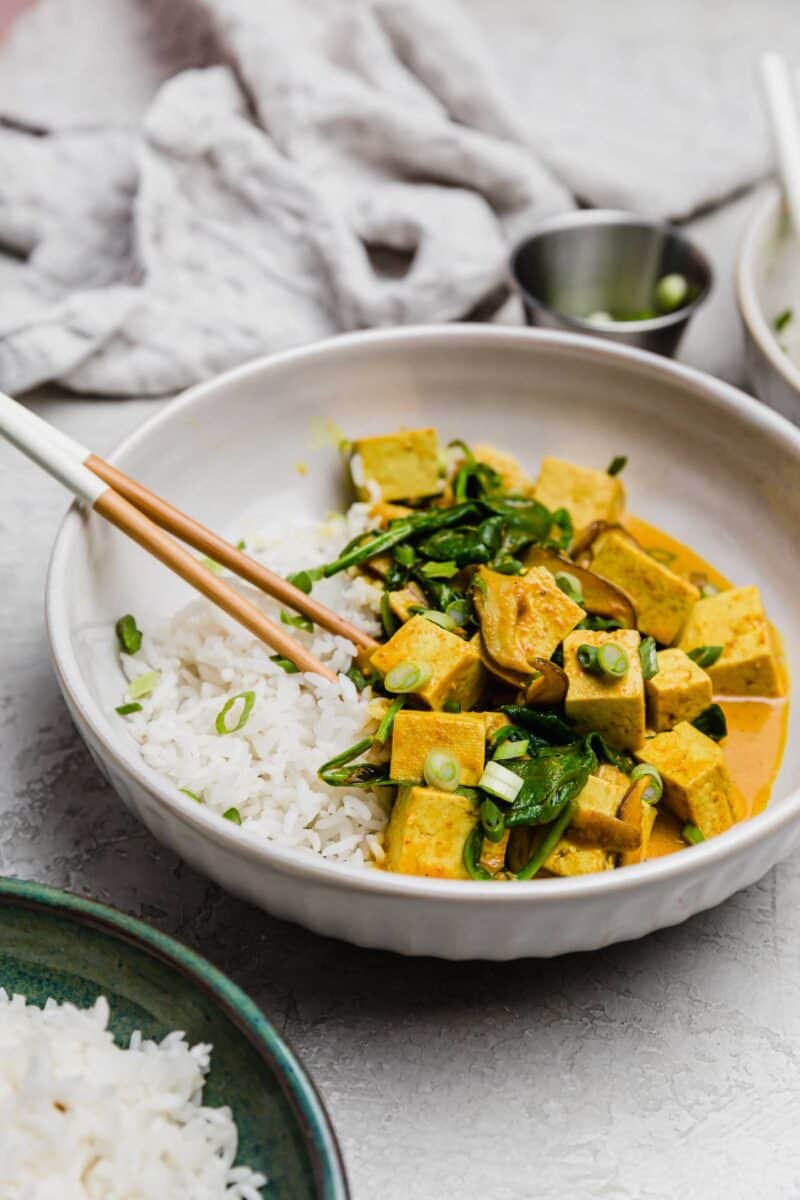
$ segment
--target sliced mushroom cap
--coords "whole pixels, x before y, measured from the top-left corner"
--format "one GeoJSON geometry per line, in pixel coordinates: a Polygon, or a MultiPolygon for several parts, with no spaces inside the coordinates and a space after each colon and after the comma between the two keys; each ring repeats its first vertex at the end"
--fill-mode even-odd
{"type": "Polygon", "coordinates": [[[596,810],[578,807],[573,817],[569,830],[570,837],[581,845],[615,851],[624,851],[638,849],[641,841],[641,830],[634,825],[617,817],[613,817],[596,810]]]}
{"type": "Polygon", "coordinates": [[[531,661],[537,673],[535,678],[529,682],[526,688],[523,703],[533,706],[559,704],[565,699],[568,688],[568,677],[564,670],[551,660],[537,658],[531,661]]]}
{"type": "MultiPolygon", "coordinates": [[[[623,628],[636,628],[636,612],[630,597],[621,588],[568,558],[542,546],[532,546],[524,554],[524,564],[530,566],[543,566],[554,575],[563,572],[573,575],[581,584],[584,606],[588,613],[618,621],[623,628]]],[[[613,528],[606,524],[604,528],[613,528]]],[[[597,521],[596,525],[604,524],[597,521]]]]}

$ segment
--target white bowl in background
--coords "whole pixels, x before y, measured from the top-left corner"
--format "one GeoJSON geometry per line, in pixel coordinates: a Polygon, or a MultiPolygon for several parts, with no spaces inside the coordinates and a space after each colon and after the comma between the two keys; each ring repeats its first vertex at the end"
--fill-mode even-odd
{"type": "MultiPolygon", "coordinates": [[[[294,507],[320,515],[342,501],[342,474],[335,451],[309,451],[309,427],[318,417],[330,418],[350,434],[375,433],[403,425],[435,424],[447,438],[459,436],[509,447],[532,469],[544,453],[602,466],[620,452],[630,456],[625,478],[632,510],[695,547],[737,583],[757,582],[786,641],[793,675],[800,678],[800,615],[796,550],[800,515],[800,431],[738,390],[663,358],[571,334],[460,324],[349,335],[249,364],[189,391],[143,425],[112,457],[115,463],[213,528],[235,532],[240,515],[257,500],[291,493],[294,507]],[[310,463],[308,476],[296,474],[297,459],[310,463]]],[[[600,947],[680,922],[753,882],[800,843],[800,737],[795,718],[772,803],[765,812],[705,844],[654,862],[593,876],[502,884],[435,880],[335,865],[311,854],[278,847],[207,812],[146,765],[113,709],[124,686],[112,625],[127,610],[149,625],[190,598],[189,589],[101,519],[74,506],[66,517],[53,551],[47,590],[47,620],[56,672],[70,710],[94,758],[123,799],[157,838],[230,891],[282,917],[361,945],[455,959],[548,956],[600,947]]]]}
{"type": "Polygon", "coordinates": [[[765,403],[793,421],[800,423],[800,367],[781,347],[774,326],[775,317],[788,307],[795,307],[793,322],[800,322],[800,250],[793,246],[788,217],[780,190],[776,187],[771,189],[749,224],[739,254],[736,283],[738,304],[745,331],[745,345],[748,371],[757,395],[765,403]]]}

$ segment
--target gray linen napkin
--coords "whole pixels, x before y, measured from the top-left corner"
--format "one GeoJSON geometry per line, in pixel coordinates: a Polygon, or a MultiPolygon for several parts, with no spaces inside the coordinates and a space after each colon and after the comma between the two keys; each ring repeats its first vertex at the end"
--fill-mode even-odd
{"type": "Polygon", "coordinates": [[[0,53],[0,243],[10,251],[0,268],[0,386],[16,393],[51,379],[81,391],[123,395],[171,392],[248,358],[348,329],[460,318],[503,284],[508,241],[543,216],[571,204],[569,196],[529,151],[467,18],[452,0],[152,0],[38,0],[0,53]]]}

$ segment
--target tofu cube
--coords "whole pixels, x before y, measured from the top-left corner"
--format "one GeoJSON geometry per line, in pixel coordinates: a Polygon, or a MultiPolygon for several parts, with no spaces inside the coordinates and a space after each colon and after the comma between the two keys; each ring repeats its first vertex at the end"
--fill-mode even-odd
{"type": "Polygon", "coordinates": [[[774,697],[782,695],[785,689],[776,636],[766,616],[758,588],[754,586],[729,589],[717,595],[699,599],[692,610],[679,642],[680,647],[687,651],[706,645],[720,645],[724,649],[718,661],[707,669],[715,692],[720,694],[774,697]]]}
{"type": "Polygon", "coordinates": [[[634,754],[637,759],[655,766],[660,772],[664,784],[663,802],[681,821],[695,823],[707,839],[723,832],[735,823],[741,812],[740,803],[726,765],[722,749],[711,739],[687,722],[681,722],[671,731],[660,733],[646,741],[634,754]]]}
{"type": "Polygon", "coordinates": [[[564,507],[570,514],[576,534],[587,526],[597,521],[614,522],[619,520],[625,505],[625,489],[619,477],[612,477],[604,471],[584,467],[552,457],[546,457],[542,460],[538,478],[534,488],[534,497],[552,511],[564,507]]]}
{"type": "Polygon", "coordinates": [[[486,711],[481,714],[485,723],[485,733],[486,741],[491,742],[499,731],[506,726],[513,723],[505,713],[494,711],[486,711]]]}
{"type": "Polygon", "coordinates": [[[640,835],[640,845],[636,848],[625,850],[619,855],[619,866],[634,865],[646,861],[651,837],[657,814],[657,807],[644,801],[642,797],[648,786],[649,781],[645,778],[638,781],[629,789],[624,798],[618,814],[620,818],[638,830],[640,835]]]}
{"type": "Polygon", "coordinates": [[[658,673],[645,682],[645,692],[648,727],[657,732],[671,729],[681,721],[692,722],[712,701],[712,684],[709,675],[679,648],[670,648],[657,653],[658,673]]]}
{"type": "Polygon", "coordinates": [[[619,586],[631,597],[637,613],[637,626],[642,634],[652,636],[662,645],[669,645],[678,637],[699,596],[699,591],[694,585],[651,556],[622,530],[611,530],[599,536],[594,544],[591,570],[619,586]]]}
{"type": "MultiPolygon", "coordinates": [[[[612,852],[598,848],[589,848],[584,844],[572,840],[569,834],[560,840],[544,864],[544,869],[554,875],[563,876],[573,876],[593,873],[615,868],[615,856],[612,852]]],[[[596,812],[608,817],[615,816],[626,789],[621,786],[606,782],[591,775],[576,801],[578,813],[588,814],[596,812]]]]}
{"type": "Polygon", "coordinates": [[[640,638],[637,631],[625,629],[611,632],[589,631],[576,631],[568,635],[563,646],[564,668],[569,680],[565,706],[566,715],[582,733],[598,730],[613,746],[626,749],[638,747],[644,739],[645,729],[644,683],[639,655],[640,638]],[[577,657],[578,647],[583,644],[598,646],[607,643],[615,644],[626,652],[630,667],[623,677],[616,679],[589,673],[579,665],[577,657]]]}
{"type": "Polygon", "coordinates": [[[465,842],[478,823],[479,815],[475,802],[467,797],[426,787],[411,786],[400,788],[391,815],[385,838],[386,857],[385,868],[393,872],[449,879],[468,879],[463,860],[465,842]]]}
{"type": "Polygon", "coordinates": [[[440,471],[438,433],[432,428],[414,430],[406,430],[393,434],[361,438],[353,443],[353,458],[351,462],[351,473],[358,497],[363,500],[378,499],[385,501],[417,499],[442,492],[445,482],[440,471]]]}
{"type": "Polygon", "coordinates": [[[485,463],[495,470],[502,480],[502,485],[505,492],[523,495],[527,494],[531,491],[532,482],[515,457],[486,444],[476,444],[471,446],[474,457],[479,462],[485,463]]]}
{"type": "Polygon", "coordinates": [[[537,657],[549,659],[562,640],[585,616],[585,612],[558,587],[552,574],[544,567],[533,567],[523,575],[505,575],[482,566],[478,572],[479,586],[475,593],[475,604],[480,620],[482,637],[488,653],[499,665],[525,674],[532,672],[531,660],[537,657]]]}
{"type": "Polygon", "coordinates": [[[484,716],[480,713],[467,713],[455,714],[436,712],[414,712],[405,710],[398,713],[393,723],[390,773],[392,779],[418,783],[422,781],[424,764],[430,750],[444,750],[452,753],[459,763],[461,770],[459,785],[472,786],[479,782],[484,768],[486,734],[484,716]]]}
{"type": "Polygon", "coordinates": [[[463,710],[473,709],[483,687],[485,674],[477,647],[418,614],[407,622],[383,645],[372,653],[371,664],[384,675],[394,666],[410,661],[423,665],[429,669],[430,675],[415,693],[421,702],[431,709],[440,710],[448,702],[458,703],[463,710]]]}

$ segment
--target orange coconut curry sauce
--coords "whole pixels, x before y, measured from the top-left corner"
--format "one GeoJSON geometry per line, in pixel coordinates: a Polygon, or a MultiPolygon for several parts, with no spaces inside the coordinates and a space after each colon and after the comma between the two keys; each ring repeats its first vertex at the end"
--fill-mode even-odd
{"type": "MultiPolygon", "coordinates": [[[[785,659],[781,659],[785,694],[781,699],[715,697],[726,715],[728,733],[722,744],[726,762],[735,786],[740,794],[742,820],[766,808],[783,756],[787,733],[789,709],[789,682],[785,659]]],[[[725,590],[734,585],[691,549],[643,520],[626,513],[622,523],[639,542],[672,569],[699,582],[708,582],[725,590]]],[[[664,806],[660,806],[648,849],[648,859],[662,856],[685,848],[680,823],[664,806]]],[[[776,645],[782,646],[780,635],[776,633],[776,645]]]]}

